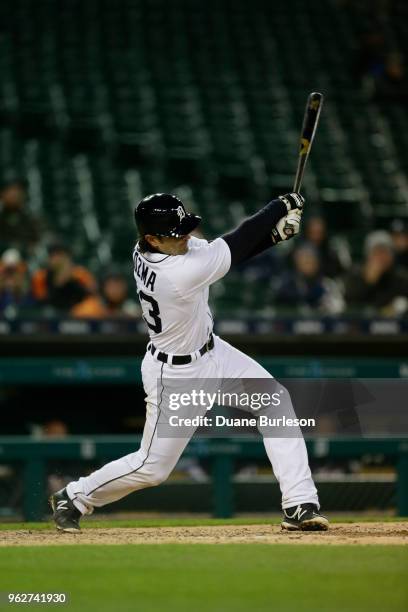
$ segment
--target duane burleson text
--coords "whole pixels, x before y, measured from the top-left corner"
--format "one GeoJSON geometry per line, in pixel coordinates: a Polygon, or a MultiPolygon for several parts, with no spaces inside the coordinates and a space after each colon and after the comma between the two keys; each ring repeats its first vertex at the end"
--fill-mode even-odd
{"type": "Polygon", "coordinates": [[[209,427],[213,426],[220,427],[254,427],[258,426],[283,427],[315,427],[316,423],[314,418],[303,419],[282,417],[276,418],[271,418],[263,415],[256,418],[228,418],[218,414],[215,418],[204,416],[197,416],[192,418],[180,417],[176,415],[172,415],[169,419],[170,426],[177,427],[209,427]]]}

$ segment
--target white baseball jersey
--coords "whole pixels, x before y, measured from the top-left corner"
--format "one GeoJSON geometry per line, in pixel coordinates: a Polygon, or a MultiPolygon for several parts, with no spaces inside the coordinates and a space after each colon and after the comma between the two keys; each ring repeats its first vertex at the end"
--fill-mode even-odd
{"type": "Polygon", "coordinates": [[[166,353],[183,355],[194,352],[205,344],[213,328],[213,318],[208,304],[209,286],[227,273],[231,264],[231,254],[228,245],[221,237],[211,242],[193,237],[188,242],[188,250],[186,254],[177,256],[158,253],[141,253],[137,244],[133,253],[134,275],[145,321],[148,325],[150,337],[155,347],[166,353]]]}

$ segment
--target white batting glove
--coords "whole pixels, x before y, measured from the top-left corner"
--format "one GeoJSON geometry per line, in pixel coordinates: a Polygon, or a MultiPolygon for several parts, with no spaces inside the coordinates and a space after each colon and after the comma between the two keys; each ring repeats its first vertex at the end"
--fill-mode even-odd
{"type": "Polygon", "coordinates": [[[275,244],[293,237],[299,233],[302,213],[301,209],[296,209],[290,211],[286,216],[280,219],[275,228],[273,228],[271,236],[272,236],[272,242],[275,244]]]}

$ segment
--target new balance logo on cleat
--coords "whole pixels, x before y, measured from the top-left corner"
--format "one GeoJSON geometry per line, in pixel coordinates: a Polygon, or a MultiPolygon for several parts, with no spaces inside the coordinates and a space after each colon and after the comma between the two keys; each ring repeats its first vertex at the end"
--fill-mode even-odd
{"type": "Polygon", "coordinates": [[[326,531],[329,527],[329,522],[327,518],[321,515],[316,505],[311,503],[305,503],[290,508],[284,509],[284,516],[281,524],[282,530],[295,531],[301,530],[304,531],[326,531]]]}
{"type": "Polygon", "coordinates": [[[57,530],[70,533],[76,533],[80,531],[79,521],[81,517],[81,513],[75,506],[67,494],[66,489],[63,489],[51,495],[49,500],[53,513],[53,517],[57,530]]]}
{"type": "Polygon", "coordinates": [[[307,509],[302,509],[302,505],[299,505],[291,516],[287,510],[284,511],[285,516],[290,519],[296,519],[300,521],[302,517],[303,516],[307,513],[307,509]]]}

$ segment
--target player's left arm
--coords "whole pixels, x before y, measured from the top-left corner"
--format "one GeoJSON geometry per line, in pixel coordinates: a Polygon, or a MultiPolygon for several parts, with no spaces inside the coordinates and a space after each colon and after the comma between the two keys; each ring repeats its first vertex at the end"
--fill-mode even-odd
{"type": "Polygon", "coordinates": [[[250,252],[246,259],[251,258],[276,245],[283,241],[287,240],[294,237],[299,234],[301,225],[302,211],[297,211],[293,210],[286,217],[282,218],[272,230],[270,234],[250,252]]]}
{"type": "Polygon", "coordinates": [[[299,228],[298,216],[292,213],[301,213],[304,203],[303,197],[297,193],[288,193],[270,202],[257,213],[246,219],[234,230],[221,237],[228,245],[231,252],[231,265],[239,264],[288,237],[289,233],[293,234],[299,228]]]}

